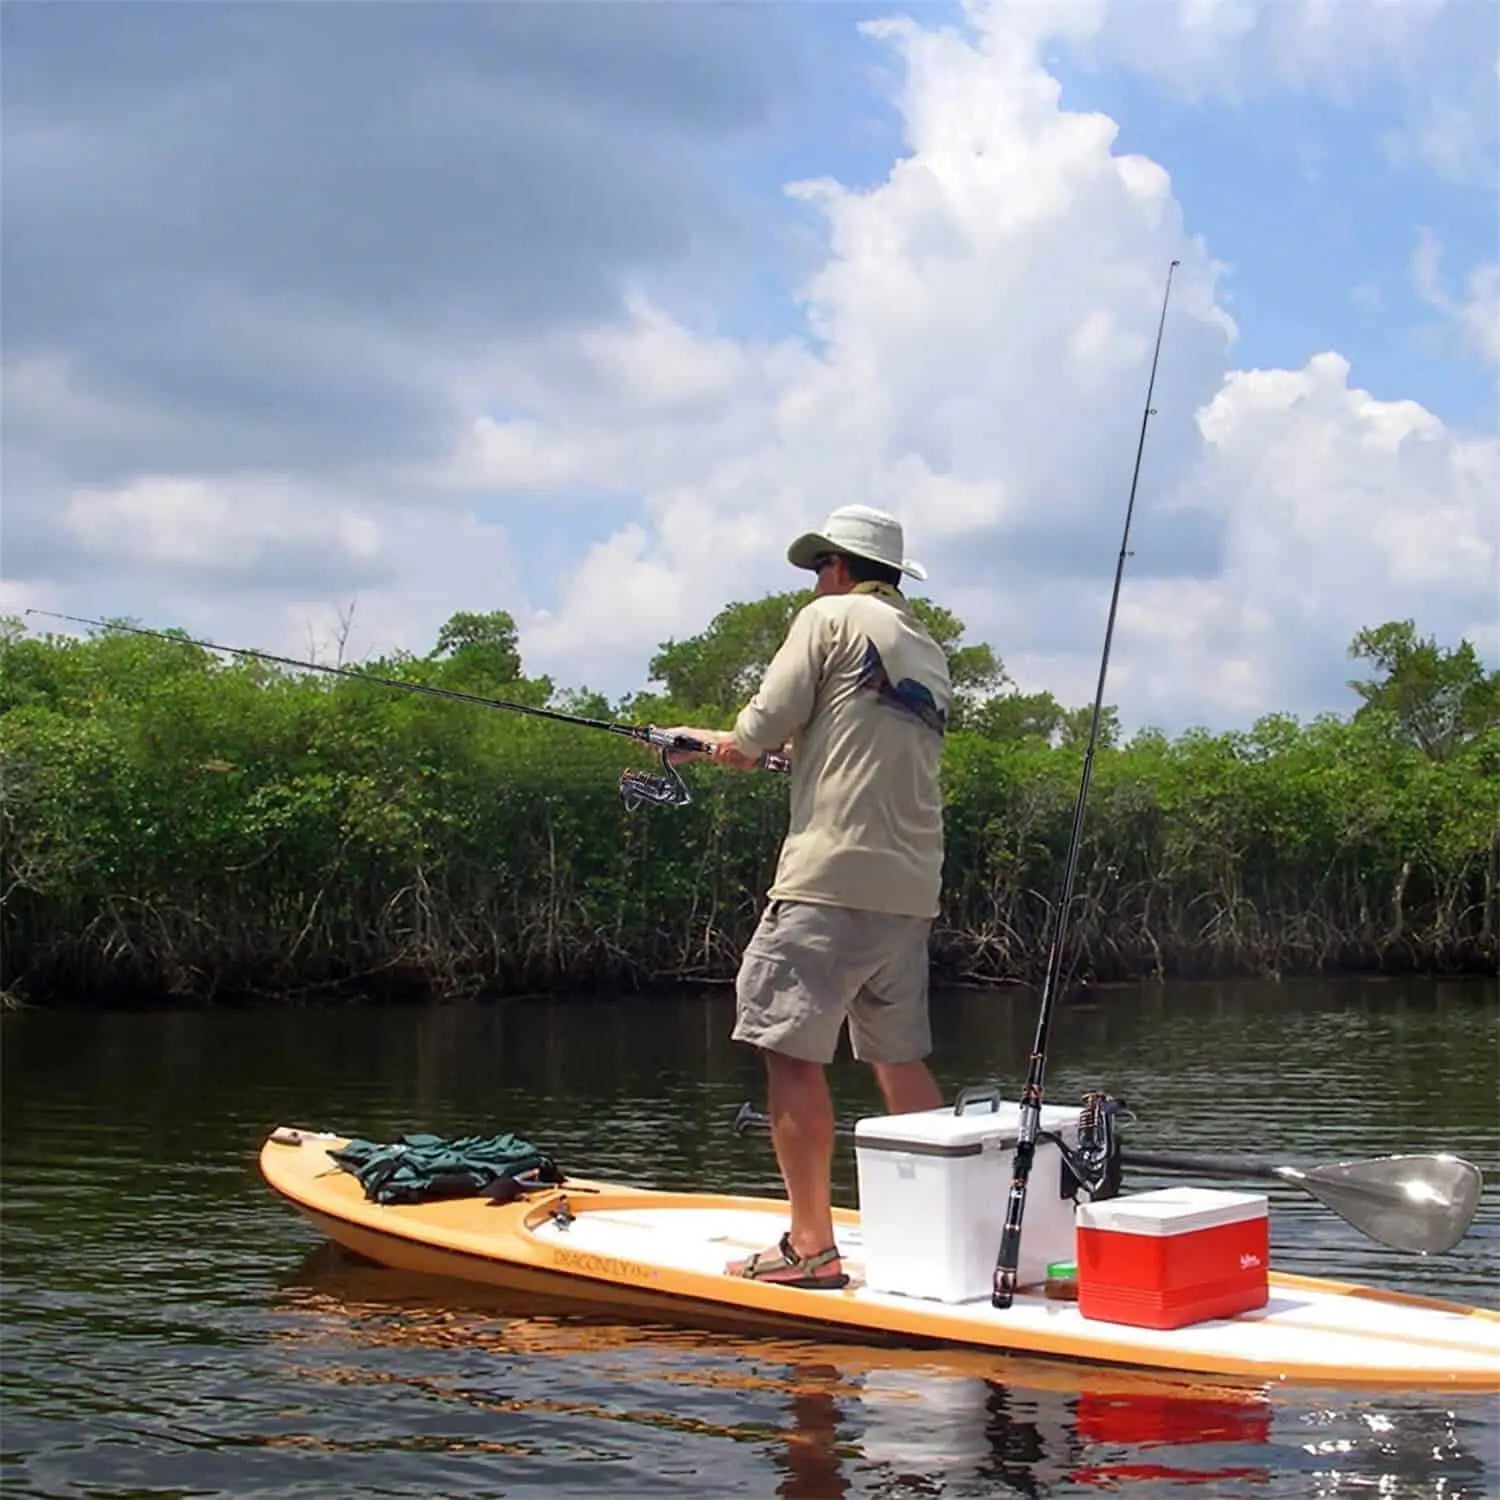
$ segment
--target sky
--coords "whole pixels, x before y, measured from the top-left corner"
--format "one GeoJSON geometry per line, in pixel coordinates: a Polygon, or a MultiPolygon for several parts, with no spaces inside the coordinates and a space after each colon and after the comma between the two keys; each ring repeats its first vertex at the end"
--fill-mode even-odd
{"type": "Polygon", "coordinates": [[[428,650],[457,610],[509,610],[528,671],[617,698],[643,687],[657,646],[701,631],[726,603],[806,584],[784,559],[787,542],[845,502],[893,510],[930,579],[918,587],[996,649],[1018,689],[1091,702],[1169,263],[1176,261],[1105,694],[1126,726],[1246,728],[1261,714],[1352,711],[1350,638],[1390,618],[1500,663],[1500,379],[1499,8],[1490,0],[1073,0],[959,4],[588,3],[95,4],[12,0],[0,14],[4,164],[0,613],[57,609],[328,661],[428,650]]]}

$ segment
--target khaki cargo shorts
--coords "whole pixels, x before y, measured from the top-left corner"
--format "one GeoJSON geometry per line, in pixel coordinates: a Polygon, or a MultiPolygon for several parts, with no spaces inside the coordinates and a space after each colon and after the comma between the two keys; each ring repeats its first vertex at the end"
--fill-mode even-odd
{"type": "Polygon", "coordinates": [[[854,1057],[869,1063],[906,1063],[924,1058],[931,1050],[928,993],[930,918],[902,916],[803,902],[771,901],[746,948],[737,977],[737,1014],[733,1039],[807,1061],[827,1063],[833,1059],[842,1027],[847,1018],[854,1057]]]}

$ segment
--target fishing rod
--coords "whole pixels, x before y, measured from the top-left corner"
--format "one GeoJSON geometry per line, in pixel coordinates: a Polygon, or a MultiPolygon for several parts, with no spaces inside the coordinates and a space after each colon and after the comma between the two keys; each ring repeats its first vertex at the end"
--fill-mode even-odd
{"type": "Polygon", "coordinates": [[[1062,892],[1054,914],[1054,923],[1043,989],[1026,1081],[1021,1093],[1018,1141],[1014,1149],[1014,1170],[993,1281],[991,1304],[998,1309],[1010,1308],[1014,1299],[1025,1200],[1039,1132],[1047,1047],[1063,961],[1064,948],[1081,845],[1085,809],[1101,717],[1109,658],[1148,423],[1154,413],[1151,406],[1173,274],[1180,261],[1172,260],[1168,270],[1106,626],[1095,699],[1065,861],[1062,892]]]}
{"type": "MultiPolygon", "coordinates": [[[[655,774],[628,767],[620,776],[620,792],[628,812],[643,805],[684,806],[692,800],[690,791],[669,756],[674,752],[709,752],[713,747],[693,737],[669,734],[652,726],[627,724],[470,693],[421,682],[390,678],[348,668],[291,658],[256,649],[227,646],[176,633],[28,607],[25,612],[110,631],[115,630],[300,669],[320,672],[356,681],[453,700],[615,734],[659,750],[663,772],[655,774]]],[[[783,774],[791,769],[787,758],[767,752],[757,763],[760,769],[783,774]]]]}

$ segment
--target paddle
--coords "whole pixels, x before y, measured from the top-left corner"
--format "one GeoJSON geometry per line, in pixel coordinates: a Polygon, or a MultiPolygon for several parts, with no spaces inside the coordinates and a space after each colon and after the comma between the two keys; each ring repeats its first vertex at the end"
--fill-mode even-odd
{"type": "MultiPolygon", "coordinates": [[[[1392,1248],[1418,1254],[1444,1253],[1464,1238],[1477,1210],[1483,1179],[1477,1166],[1450,1154],[1388,1156],[1306,1168],[1272,1164],[1239,1157],[1197,1156],[1149,1152],[1121,1152],[1125,1165],[1200,1173],[1212,1177],[1280,1180],[1302,1188],[1361,1233],[1392,1248]]],[[[769,1129],[769,1117],[746,1102],[740,1107],[733,1125],[737,1135],[752,1127],[769,1129]]],[[[838,1124],[837,1134],[853,1136],[853,1125],[838,1124]]]]}
{"type": "Polygon", "coordinates": [[[1477,1166],[1449,1154],[1423,1155],[1409,1154],[1357,1160],[1303,1169],[1233,1157],[1204,1157],[1145,1152],[1124,1152],[1121,1159],[1128,1165],[1195,1172],[1218,1177],[1278,1179],[1302,1188],[1362,1233],[1395,1249],[1422,1254],[1447,1252],[1464,1237],[1477,1210],[1483,1179],[1477,1166]]]}

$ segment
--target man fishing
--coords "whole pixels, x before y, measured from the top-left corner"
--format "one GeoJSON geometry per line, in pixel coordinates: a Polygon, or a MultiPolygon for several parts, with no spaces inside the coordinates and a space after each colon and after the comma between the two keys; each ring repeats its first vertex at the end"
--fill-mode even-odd
{"type": "Polygon", "coordinates": [[[929,1069],[928,942],[941,888],[943,828],[939,770],[952,691],[946,657],[899,590],[902,575],[925,579],[922,565],[905,558],[903,529],[894,516],[852,504],[832,511],[822,531],[800,535],[787,550],[790,563],[816,573],[815,598],[801,610],[733,730],[677,729],[713,748],[673,756],[682,760],[705,754],[721,765],[748,771],[765,752],[788,750],[792,761],[789,824],[768,902],[738,970],[735,1039],[758,1047],[765,1058],[772,1137],[791,1206],[791,1225],[778,1246],[728,1265],[729,1274],[785,1285],[833,1289],[846,1285],[833,1228],[830,1185],[835,1123],[825,1072],[847,1021],[853,1056],[871,1066],[890,1114],[940,1107],[941,1095],[929,1069]]]}

